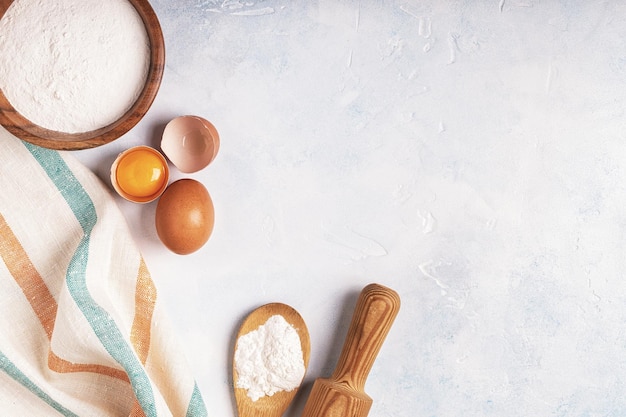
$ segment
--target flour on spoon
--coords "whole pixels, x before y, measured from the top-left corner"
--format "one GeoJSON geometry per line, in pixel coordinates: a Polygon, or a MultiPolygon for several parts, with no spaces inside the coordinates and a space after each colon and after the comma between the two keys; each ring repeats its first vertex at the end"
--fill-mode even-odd
{"type": "Polygon", "coordinates": [[[273,315],[263,325],[239,338],[234,358],[235,366],[238,376],[235,387],[246,389],[249,397],[254,401],[265,396],[270,396],[281,391],[291,391],[299,387],[305,373],[305,369],[300,339],[296,330],[280,315],[273,315]]]}

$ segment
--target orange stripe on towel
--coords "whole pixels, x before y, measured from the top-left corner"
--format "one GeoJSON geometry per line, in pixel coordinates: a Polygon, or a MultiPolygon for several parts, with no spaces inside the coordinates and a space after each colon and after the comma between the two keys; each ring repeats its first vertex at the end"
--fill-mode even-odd
{"type": "MultiPolygon", "coordinates": [[[[2,215],[0,213],[0,255],[14,279],[21,289],[45,331],[49,342],[52,338],[58,307],[57,303],[43,279],[32,263],[28,255],[2,215]]],[[[48,356],[48,365],[51,370],[61,373],[80,372],[90,372],[109,376],[129,382],[127,374],[122,370],[98,364],[79,364],[68,361],[59,357],[50,348],[48,356]]]]}
{"type": "MultiPolygon", "coordinates": [[[[135,313],[130,338],[132,345],[142,364],[146,363],[151,341],[151,327],[153,314],[157,296],[156,288],[152,280],[143,258],[142,258],[139,266],[136,285],[135,296],[135,313]]],[[[136,398],[129,417],[145,417],[145,414],[136,398]]]]}
{"type": "Polygon", "coordinates": [[[20,287],[29,303],[33,309],[45,331],[49,340],[51,339],[57,312],[57,303],[18,240],[3,217],[0,213],[0,254],[13,278],[20,287]]]}
{"type": "Polygon", "coordinates": [[[153,314],[157,296],[156,288],[152,280],[143,258],[142,257],[138,272],[135,295],[135,314],[132,326],[130,340],[142,364],[145,365],[150,347],[151,337],[151,327],[153,314]]]}
{"type": "Polygon", "coordinates": [[[138,400],[135,399],[135,401],[131,410],[129,417],[146,417],[146,416],[138,401],[138,400]]]}
{"type": "Polygon", "coordinates": [[[50,350],[48,354],[48,365],[51,370],[61,373],[82,372],[87,372],[105,375],[128,382],[130,382],[129,378],[125,371],[109,367],[104,365],[92,364],[83,364],[75,363],[62,359],[50,350]]]}

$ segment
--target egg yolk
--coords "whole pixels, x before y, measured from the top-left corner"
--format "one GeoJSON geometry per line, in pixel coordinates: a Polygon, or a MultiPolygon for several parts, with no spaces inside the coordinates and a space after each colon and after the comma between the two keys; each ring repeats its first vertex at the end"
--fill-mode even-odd
{"type": "Polygon", "coordinates": [[[166,180],[166,174],[163,160],[157,155],[150,151],[141,149],[130,153],[120,160],[116,172],[116,178],[118,186],[127,194],[137,197],[148,197],[160,191],[166,180]]]}

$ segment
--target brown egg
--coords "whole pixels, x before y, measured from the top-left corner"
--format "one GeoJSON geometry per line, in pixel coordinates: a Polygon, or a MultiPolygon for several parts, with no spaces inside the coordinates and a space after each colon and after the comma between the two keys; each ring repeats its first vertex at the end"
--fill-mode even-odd
{"type": "Polygon", "coordinates": [[[180,179],[169,185],[158,201],[156,209],[155,222],[157,234],[165,246],[173,252],[182,255],[189,254],[198,250],[207,242],[212,232],[214,224],[214,208],[212,200],[206,188],[199,182],[193,179],[180,179]]]}

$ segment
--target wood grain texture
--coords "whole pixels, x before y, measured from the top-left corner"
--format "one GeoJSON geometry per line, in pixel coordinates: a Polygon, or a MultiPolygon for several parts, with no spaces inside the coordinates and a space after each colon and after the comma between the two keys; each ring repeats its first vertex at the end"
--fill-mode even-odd
{"type": "Polygon", "coordinates": [[[318,378],[314,383],[313,387],[303,411],[302,417],[366,417],[372,405],[372,400],[364,391],[365,382],[373,364],[400,308],[400,299],[397,293],[391,289],[378,284],[370,284],[363,289],[358,299],[352,319],[341,354],[334,372],[329,379],[318,378]]]}
{"type": "MultiPolygon", "coordinates": [[[[150,63],[146,83],[137,100],[131,108],[117,121],[109,125],[93,131],[77,133],[73,134],[46,129],[31,122],[14,109],[0,89],[0,124],[17,137],[23,140],[46,148],[62,150],[76,150],[97,147],[115,140],[126,133],[140,121],[153,103],[161,83],[165,62],[165,48],[163,36],[159,21],[148,0],[128,0],[134,6],[144,23],[150,44],[150,63]]],[[[14,0],[0,0],[0,19],[5,13],[14,0]]]]}
{"type": "Polygon", "coordinates": [[[10,5],[12,4],[13,0],[0,0],[0,18],[2,17],[10,5]]]}
{"type": "MultiPolygon", "coordinates": [[[[300,339],[305,370],[308,366],[310,355],[310,338],[305,322],[297,311],[288,305],[280,303],[270,303],[258,308],[248,315],[242,324],[237,335],[237,341],[242,336],[250,332],[255,330],[262,325],[271,317],[275,315],[281,315],[288,323],[294,327],[300,339]]],[[[280,391],[271,396],[265,396],[253,401],[247,394],[246,389],[236,388],[238,377],[233,358],[233,365],[232,367],[235,398],[239,417],[279,417],[283,415],[296,395],[298,388],[291,391],[280,391]]],[[[235,350],[238,348],[236,343],[235,350]]]]}

